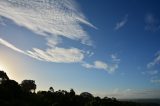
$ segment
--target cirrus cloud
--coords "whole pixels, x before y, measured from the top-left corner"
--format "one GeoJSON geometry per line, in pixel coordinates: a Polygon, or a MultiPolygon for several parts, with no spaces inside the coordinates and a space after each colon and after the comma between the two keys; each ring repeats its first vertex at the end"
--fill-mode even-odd
{"type": "Polygon", "coordinates": [[[24,51],[19,49],[10,43],[0,38],[0,44],[5,46],[13,50],[24,54],[24,51]]]}
{"type": "Polygon", "coordinates": [[[56,48],[48,49],[45,51],[35,48],[32,49],[35,51],[27,51],[27,54],[30,56],[39,60],[44,60],[49,62],[64,63],[80,62],[84,59],[84,56],[82,51],[76,48],[69,48],[69,49],[54,47],[56,48]]]}
{"type": "Polygon", "coordinates": [[[46,51],[35,48],[33,48],[33,51],[24,51],[16,47],[12,44],[0,38],[0,44],[5,46],[17,52],[22,53],[31,57],[39,60],[44,61],[59,63],[66,63],[81,62],[84,58],[84,56],[83,51],[76,48],[67,48],[69,49],[61,48],[57,47],[48,49],[46,51]]]}
{"type": "Polygon", "coordinates": [[[92,44],[87,32],[85,32],[80,24],[84,24],[94,28],[97,28],[87,21],[83,14],[81,13],[77,7],[75,2],[71,0],[23,0],[1,0],[0,3],[0,16],[10,19],[15,22],[15,23],[28,29],[34,32],[39,35],[48,36],[48,33],[52,35],[53,36],[63,36],[70,39],[74,40],[78,40],[82,43],[87,45],[91,45],[92,44]]]}
{"type": "MultiPolygon", "coordinates": [[[[81,24],[87,25],[92,28],[97,29],[95,26],[90,23],[79,9],[76,2],[72,0],[1,0],[0,3],[0,16],[12,20],[16,25],[21,26],[33,32],[37,35],[39,35],[43,36],[46,41],[47,48],[43,49],[40,49],[32,46],[30,50],[21,50],[11,43],[1,38],[0,39],[0,44],[6,46],[15,51],[22,53],[38,60],[50,62],[63,63],[73,63],[77,62],[81,63],[84,67],[88,68],[92,68],[105,70],[109,73],[113,73],[118,67],[118,62],[120,61],[116,56],[112,55],[113,62],[117,62],[116,63],[112,64],[96,60],[93,64],[83,63],[85,56],[85,52],[90,58],[94,53],[90,51],[84,51],[79,49],[75,47],[70,47],[66,48],[62,47],[59,47],[59,43],[63,43],[62,37],[65,38],[72,39],[70,40],[78,41],[82,44],[91,46],[92,45],[92,41],[89,36],[88,34],[83,28],[81,24]]],[[[122,27],[123,22],[121,22],[119,27],[122,27]]],[[[126,16],[125,21],[127,21],[127,17],[126,16]]]]}
{"type": "MultiPolygon", "coordinates": [[[[40,49],[35,47],[31,47],[31,50],[22,50],[18,48],[13,44],[1,38],[0,39],[0,44],[8,47],[13,50],[24,54],[39,60],[53,62],[60,63],[64,63],[81,62],[84,58],[84,52],[81,50],[75,47],[70,47],[66,48],[62,47],[58,47],[59,43],[63,42],[61,38],[62,37],[81,42],[83,44],[88,45],[92,45],[92,41],[91,41],[89,36],[86,31],[82,28],[82,24],[88,25],[89,27],[96,28],[96,27],[91,24],[86,18],[81,11],[80,11],[76,2],[72,0],[0,0],[0,17],[3,17],[12,20],[15,24],[16,25],[21,26],[33,32],[37,35],[39,35],[43,36],[46,41],[47,48],[43,49],[40,49]]],[[[6,21],[1,19],[1,23],[6,21]]]]}

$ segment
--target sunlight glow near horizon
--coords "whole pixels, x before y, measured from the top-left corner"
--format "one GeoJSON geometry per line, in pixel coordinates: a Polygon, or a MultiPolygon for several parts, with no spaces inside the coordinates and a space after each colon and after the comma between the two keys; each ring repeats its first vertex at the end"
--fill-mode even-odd
{"type": "Polygon", "coordinates": [[[0,64],[0,70],[3,71],[7,72],[7,70],[6,66],[4,66],[1,62],[0,64]]]}
{"type": "Polygon", "coordinates": [[[4,67],[0,65],[0,70],[3,71],[6,69],[4,67]]]}
{"type": "Polygon", "coordinates": [[[16,67],[15,64],[12,63],[12,61],[9,61],[11,59],[11,60],[15,58],[11,58],[1,55],[2,57],[0,62],[0,70],[5,72],[10,79],[16,80],[16,81],[21,82],[19,81],[19,76],[21,75],[19,73],[14,72],[14,70],[16,70],[16,67]],[[12,64],[11,63],[12,63],[12,64]]]}
{"type": "Polygon", "coordinates": [[[0,70],[5,72],[8,76],[8,77],[12,79],[13,77],[12,73],[10,72],[9,67],[7,67],[4,63],[3,65],[0,61],[0,70]]]}

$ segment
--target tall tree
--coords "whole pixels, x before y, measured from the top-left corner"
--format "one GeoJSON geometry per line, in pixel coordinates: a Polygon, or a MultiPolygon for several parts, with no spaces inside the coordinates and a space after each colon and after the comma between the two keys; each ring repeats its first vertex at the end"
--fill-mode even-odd
{"type": "Polygon", "coordinates": [[[36,85],[34,80],[24,80],[21,82],[21,86],[24,91],[29,92],[34,92],[35,94],[36,86],[36,85]]]}
{"type": "Polygon", "coordinates": [[[75,96],[75,91],[72,89],[70,89],[70,94],[69,92],[70,96],[75,96]]]}
{"type": "Polygon", "coordinates": [[[5,72],[1,70],[0,71],[0,81],[7,80],[9,80],[9,78],[5,72]]]}
{"type": "Polygon", "coordinates": [[[54,93],[54,91],[53,87],[51,87],[49,88],[49,92],[50,92],[54,93]]]}

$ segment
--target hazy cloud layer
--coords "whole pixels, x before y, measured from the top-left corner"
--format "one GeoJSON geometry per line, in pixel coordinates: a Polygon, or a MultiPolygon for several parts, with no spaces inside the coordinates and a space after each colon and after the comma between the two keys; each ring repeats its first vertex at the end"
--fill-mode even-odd
{"type": "Polygon", "coordinates": [[[107,95],[110,97],[115,97],[121,99],[132,99],[130,98],[134,99],[132,98],[137,99],[145,99],[143,98],[149,99],[154,98],[152,99],[159,98],[160,98],[160,90],[154,89],[149,89],[141,90],[127,89],[122,90],[117,88],[115,89],[114,89],[106,94],[107,95]]]}

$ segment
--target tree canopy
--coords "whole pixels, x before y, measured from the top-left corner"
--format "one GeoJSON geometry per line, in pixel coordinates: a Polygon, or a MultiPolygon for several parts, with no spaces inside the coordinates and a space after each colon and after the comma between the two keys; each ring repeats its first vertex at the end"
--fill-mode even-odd
{"type": "Polygon", "coordinates": [[[36,85],[34,80],[24,80],[21,82],[21,86],[24,91],[29,92],[35,92],[36,88],[36,85]]]}
{"type": "Polygon", "coordinates": [[[5,80],[9,80],[9,78],[5,72],[1,70],[0,71],[0,79],[1,81],[5,80]]]}

